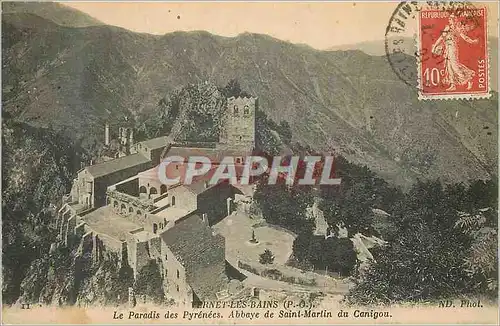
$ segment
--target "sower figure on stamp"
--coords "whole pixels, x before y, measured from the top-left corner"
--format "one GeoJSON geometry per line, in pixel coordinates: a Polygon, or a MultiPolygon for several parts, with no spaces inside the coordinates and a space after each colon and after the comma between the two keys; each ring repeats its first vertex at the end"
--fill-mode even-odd
{"type": "Polygon", "coordinates": [[[474,25],[464,25],[457,20],[455,16],[452,13],[449,18],[448,24],[444,29],[441,35],[434,44],[432,48],[432,53],[444,57],[445,60],[444,83],[451,85],[445,91],[451,91],[456,90],[456,86],[467,85],[467,90],[472,89],[472,80],[476,73],[470,68],[459,62],[458,53],[458,47],[460,38],[471,44],[476,44],[480,41],[477,39],[472,39],[468,36],[465,33],[473,29],[474,25]]]}

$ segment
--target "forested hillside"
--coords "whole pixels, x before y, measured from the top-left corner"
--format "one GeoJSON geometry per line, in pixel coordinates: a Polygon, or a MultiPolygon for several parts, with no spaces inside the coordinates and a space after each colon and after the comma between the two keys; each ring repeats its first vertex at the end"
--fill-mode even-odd
{"type": "Polygon", "coordinates": [[[254,197],[262,214],[267,222],[283,227],[297,234],[293,247],[294,263],[302,268],[333,271],[345,276],[352,276],[355,285],[345,298],[349,304],[360,305],[429,302],[445,299],[470,297],[496,301],[498,286],[497,234],[498,230],[498,183],[496,179],[471,181],[470,186],[460,183],[443,186],[439,180],[417,182],[407,193],[389,185],[366,167],[350,163],[341,157],[336,157],[336,176],[342,178],[341,186],[323,186],[320,192],[322,210],[329,226],[329,238],[314,235],[314,220],[307,216],[306,210],[313,205],[314,196],[319,193],[312,188],[301,186],[287,187],[283,181],[275,185],[259,184],[254,197]],[[365,270],[360,270],[351,240],[339,236],[338,226],[346,227],[349,239],[359,233],[368,236],[374,235],[387,241],[387,246],[372,248],[374,258],[365,270]],[[374,213],[383,210],[383,215],[374,213]]]}
{"type": "Polygon", "coordinates": [[[56,234],[53,225],[55,213],[61,202],[62,195],[69,192],[75,173],[80,167],[81,161],[85,161],[86,157],[83,151],[69,139],[50,129],[36,128],[23,123],[15,122],[8,114],[4,114],[2,118],[2,261],[3,280],[2,289],[4,302],[10,302],[16,299],[19,294],[19,286],[29,266],[34,259],[47,255],[51,244],[55,239],[56,234]]]}

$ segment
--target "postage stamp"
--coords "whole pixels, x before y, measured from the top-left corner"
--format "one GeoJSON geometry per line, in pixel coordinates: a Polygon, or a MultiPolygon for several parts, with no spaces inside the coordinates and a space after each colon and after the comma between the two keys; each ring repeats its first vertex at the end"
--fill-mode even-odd
{"type": "Polygon", "coordinates": [[[436,9],[422,9],[418,15],[418,51],[420,58],[418,67],[419,91],[419,97],[423,99],[470,98],[483,98],[489,96],[490,86],[488,47],[487,16],[487,7],[466,7],[458,10],[436,9]]]}

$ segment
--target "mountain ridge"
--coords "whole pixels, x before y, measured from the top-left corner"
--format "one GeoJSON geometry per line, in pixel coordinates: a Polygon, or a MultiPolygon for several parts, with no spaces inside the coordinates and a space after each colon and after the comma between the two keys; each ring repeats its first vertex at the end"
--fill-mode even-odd
{"type": "Polygon", "coordinates": [[[11,14],[3,14],[3,89],[5,109],[20,120],[43,126],[51,125],[57,129],[63,129],[89,147],[102,139],[88,139],[89,134],[101,135],[105,121],[119,121],[124,115],[141,116],[158,110],[158,101],[181,85],[209,81],[222,86],[235,76],[240,81],[242,88],[259,97],[263,110],[275,121],[286,120],[291,125],[295,140],[320,149],[335,150],[354,162],[366,165],[398,184],[409,184],[420,178],[442,177],[444,181],[464,181],[476,177],[488,178],[496,169],[496,92],[490,100],[478,100],[473,108],[465,101],[421,102],[416,99],[416,91],[400,81],[391,69],[385,57],[374,57],[359,51],[321,51],[285,42],[266,35],[244,33],[234,37],[221,37],[205,32],[178,32],[162,35],[138,34],[124,29],[106,26],[75,28],[64,27],[28,16],[21,21],[11,14]],[[453,118],[459,110],[461,119],[453,118]],[[20,54],[25,57],[22,61],[17,59],[20,54]]]}
{"type": "Polygon", "coordinates": [[[22,13],[33,14],[51,21],[61,26],[76,27],[84,27],[98,25],[105,25],[104,23],[89,15],[83,12],[60,3],[54,2],[30,2],[13,1],[9,2],[2,2],[2,14],[17,13],[22,13]]]}
{"type": "MultiPolygon", "coordinates": [[[[339,51],[359,50],[367,54],[374,56],[386,56],[385,40],[376,40],[372,41],[367,41],[358,43],[338,45],[329,48],[325,51],[339,51]]],[[[490,70],[494,72],[498,71],[498,50],[498,38],[490,35],[488,37],[490,61],[490,70]]],[[[416,52],[416,45],[415,40],[409,37],[403,37],[404,42],[398,44],[402,45],[404,53],[413,54],[416,52]]],[[[492,90],[498,91],[498,74],[492,73],[490,77],[491,87],[492,90]]],[[[387,41],[391,42],[397,39],[393,37],[387,41]]]]}

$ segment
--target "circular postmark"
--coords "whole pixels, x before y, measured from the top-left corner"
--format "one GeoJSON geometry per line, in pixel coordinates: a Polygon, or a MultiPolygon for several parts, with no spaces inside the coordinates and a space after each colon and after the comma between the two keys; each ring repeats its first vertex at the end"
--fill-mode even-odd
{"type": "Polygon", "coordinates": [[[385,39],[385,46],[386,56],[391,67],[399,79],[410,86],[417,87],[417,75],[416,62],[414,58],[417,51],[415,44],[414,37],[416,31],[415,26],[416,26],[415,19],[420,9],[419,4],[414,2],[410,3],[406,2],[401,2],[396,8],[392,15],[386,28],[385,39]]]}
{"type": "MultiPolygon", "coordinates": [[[[424,46],[418,41],[421,33],[435,32],[438,36],[443,32],[442,30],[432,31],[432,26],[420,26],[419,21],[420,12],[424,9],[432,9],[446,13],[447,15],[460,16],[465,11],[475,7],[469,2],[445,2],[437,1],[421,2],[414,1],[399,3],[391,16],[385,32],[385,50],[388,61],[392,69],[399,79],[408,85],[414,88],[419,88],[419,78],[418,65],[431,58],[436,59],[437,54],[431,49],[424,46]]],[[[469,17],[469,23],[473,25],[478,25],[477,17],[469,17]]],[[[440,58],[444,61],[446,57],[440,58]]]]}

